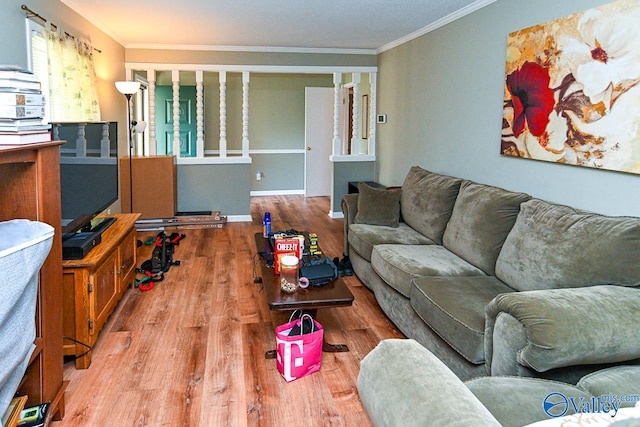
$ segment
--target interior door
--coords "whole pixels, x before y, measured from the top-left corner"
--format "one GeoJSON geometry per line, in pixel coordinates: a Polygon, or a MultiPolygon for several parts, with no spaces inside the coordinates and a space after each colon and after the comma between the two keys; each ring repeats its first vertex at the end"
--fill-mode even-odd
{"type": "MultiPolygon", "coordinates": [[[[159,85],[155,87],[156,105],[156,136],[157,142],[156,153],[159,155],[169,155],[173,154],[173,91],[172,86],[165,86],[159,85]]],[[[180,86],[179,95],[180,121],[180,157],[196,157],[196,137],[197,133],[196,112],[196,90],[195,86],[180,86]]]]}
{"type": "Polygon", "coordinates": [[[332,151],[333,134],[334,88],[318,88],[306,87],[305,92],[305,145],[306,149],[305,162],[305,197],[331,196],[332,174],[332,169],[330,158],[332,151]]]}

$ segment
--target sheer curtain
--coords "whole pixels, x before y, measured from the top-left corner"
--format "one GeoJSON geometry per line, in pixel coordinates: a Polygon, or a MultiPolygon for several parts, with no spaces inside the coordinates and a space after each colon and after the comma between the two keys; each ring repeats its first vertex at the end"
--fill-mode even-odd
{"type": "Polygon", "coordinates": [[[86,43],[51,30],[44,29],[48,61],[49,89],[49,102],[51,114],[50,120],[54,122],[67,121],[81,122],[86,121],[100,121],[100,112],[96,86],[96,78],[93,63],[93,54],[91,46],[86,43]]]}

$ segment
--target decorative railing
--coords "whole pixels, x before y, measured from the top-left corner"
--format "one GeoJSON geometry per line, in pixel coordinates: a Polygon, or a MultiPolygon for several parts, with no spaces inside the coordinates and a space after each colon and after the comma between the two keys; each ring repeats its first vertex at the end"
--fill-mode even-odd
{"type": "Polygon", "coordinates": [[[148,153],[152,155],[156,153],[156,125],[155,121],[156,103],[155,95],[156,73],[162,71],[171,71],[173,103],[173,153],[180,159],[189,163],[201,160],[217,160],[224,163],[246,162],[251,153],[249,129],[250,107],[249,103],[250,81],[251,72],[332,74],[334,83],[334,121],[332,159],[339,161],[375,160],[375,151],[376,85],[377,67],[305,67],[283,66],[216,66],[177,64],[128,63],[126,66],[127,78],[132,80],[135,71],[146,71],[148,90],[149,115],[148,119],[149,139],[148,153]],[[196,89],[196,157],[180,157],[180,111],[179,100],[181,71],[195,71],[196,89]],[[242,141],[241,150],[228,150],[227,143],[227,72],[242,72],[242,141]],[[219,80],[219,144],[217,150],[204,150],[204,72],[218,72],[219,80]],[[342,142],[340,135],[342,111],[341,92],[343,74],[350,74],[354,92],[352,115],[352,131],[349,141],[342,142]],[[361,112],[360,93],[361,75],[365,73],[369,75],[369,85],[370,106],[367,111],[368,133],[365,144],[360,135],[361,112]]]}
{"type": "Polygon", "coordinates": [[[117,122],[55,122],[51,123],[53,140],[64,140],[68,142],[60,147],[60,152],[61,161],[68,163],[112,163],[117,161],[117,122]]]}

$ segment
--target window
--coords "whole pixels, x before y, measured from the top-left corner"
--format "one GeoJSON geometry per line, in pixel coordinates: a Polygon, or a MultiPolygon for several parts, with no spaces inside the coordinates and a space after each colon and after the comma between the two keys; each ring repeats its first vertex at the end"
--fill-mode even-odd
{"type": "Polygon", "coordinates": [[[48,110],[44,117],[47,122],[60,122],[71,121],[75,122],[92,121],[100,121],[100,114],[91,46],[63,32],[48,29],[28,19],[29,39],[31,51],[31,70],[40,78],[43,93],[47,96],[47,102],[48,110]]]}

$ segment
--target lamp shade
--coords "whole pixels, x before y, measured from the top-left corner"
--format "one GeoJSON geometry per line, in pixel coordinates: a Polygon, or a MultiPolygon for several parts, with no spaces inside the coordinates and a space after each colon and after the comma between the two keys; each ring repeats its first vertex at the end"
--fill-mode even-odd
{"type": "Polygon", "coordinates": [[[136,121],[132,122],[133,128],[136,134],[137,133],[143,133],[145,130],[147,126],[147,123],[144,121],[139,121],[135,122],[136,121]]]}
{"type": "Polygon", "coordinates": [[[116,87],[119,92],[125,95],[131,95],[135,93],[139,90],[140,86],[140,82],[130,81],[118,81],[116,82],[115,83],[116,87]]]}

